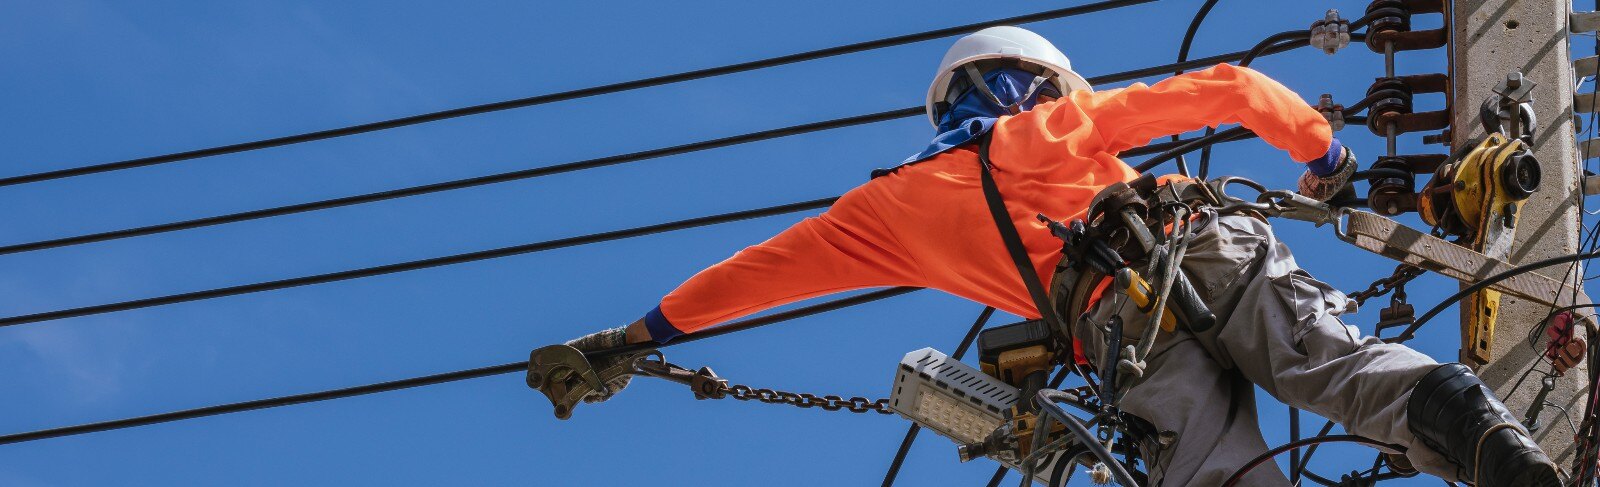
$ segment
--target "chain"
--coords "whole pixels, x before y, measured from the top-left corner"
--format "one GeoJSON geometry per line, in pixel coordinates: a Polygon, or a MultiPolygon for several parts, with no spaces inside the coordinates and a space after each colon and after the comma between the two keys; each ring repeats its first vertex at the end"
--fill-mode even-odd
{"type": "Polygon", "coordinates": [[[697,371],[691,371],[666,362],[660,352],[653,352],[634,360],[634,373],[668,380],[689,386],[697,399],[720,399],[728,397],[742,401],[755,401],[773,404],[785,404],[807,409],[817,407],[829,411],[843,410],[855,413],[876,412],[880,414],[894,414],[887,399],[872,400],[862,397],[843,398],[831,395],[819,396],[807,393],[797,393],[764,388],[755,388],[740,384],[730,384],[708,368],[703,367],[697,371]]]}
{"type": "Polygon", "coordinates": [[[1355,301],[1358,305],[1364,305],[1366,300],[1387,294],[1391,291],[1397,290],[1397,300],[1404,302],[1404,285],[1422,274],[1424,270],[1407,264],[1399,264],[1391,275],[1374,281],[1364,290],[1348,294],[1348,297],[1355,301]]]}
{"type": "Polygon", "coordinates": [[[880,414],[894,414],[890,408],[888,399],[873,400],[862,397],[852,397],[848,399],[833,395],[819,396],[807,393],[798,393],[762,388],[754,388],[740,384],[733,384],[726,387],[727,396],[742,401],[756,401],[772,404],[786,404],[801,408],[819,407],[828,411],[846,410],[855,413],[876,412],[880,414]]]}

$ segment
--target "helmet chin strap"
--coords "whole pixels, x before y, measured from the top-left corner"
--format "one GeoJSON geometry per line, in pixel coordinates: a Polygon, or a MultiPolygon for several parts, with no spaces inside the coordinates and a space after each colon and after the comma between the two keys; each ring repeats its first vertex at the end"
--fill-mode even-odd
{"type": "Polygon", "coordinates": [[[992,91],[983,78],[983,76],[973,64],[969,63],[963,66],[963,70],[971,83],[993,104],[1002,108],[1012,115],[1023,112],[1021,105],[1025,102],[1034,98],[1042,87],[1053,77],[1035,76],[1026,92],[1014,103],[1008,104],[1001,101],[992,91]]]}

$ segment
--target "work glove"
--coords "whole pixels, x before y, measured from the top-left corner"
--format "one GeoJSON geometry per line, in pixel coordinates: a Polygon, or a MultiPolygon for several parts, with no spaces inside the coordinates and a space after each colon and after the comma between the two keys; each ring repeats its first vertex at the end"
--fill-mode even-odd
{"type": "MultiPolygon", "coordinates": [[[[590,363],[604,385],[605,391],[591,391],[582,398],[585,403],[596,403],[606,401],[626,387],[631,380],[633,367],[630,362],[643,354],[625,354],[593,359],[590,363]]],[[[567,342],[565,344],[585,353],[621,347],[626,344],[626,327],[617,327],[586,335],[567,342]]]]}
{"type": "Polygon", "coordinates": [[[1307,163],[1307,170],[1299,179],[1299,194],[1323,202],[1329,201],[1344,188],[1349,185],[1358,165],[1358,161],[1351,150],[1343,146],[1338,140],[1334,139],[1327,154],[1321,158],[1307,163]]]}

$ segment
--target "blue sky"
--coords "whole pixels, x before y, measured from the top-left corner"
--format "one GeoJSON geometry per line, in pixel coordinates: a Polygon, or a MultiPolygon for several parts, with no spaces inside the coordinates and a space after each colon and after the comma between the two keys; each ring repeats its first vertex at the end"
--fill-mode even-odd
{"type": "MultiPolygon", "coordinates": [[[[0,94],[0,175],[21,174],[287,134],[711,66],[1054,8],[1057,3],[886,2],[437,2],[128,2],[0,0],[0,94]]],[[[0,432],[9,433],[401,378],[525,359],[529,349],[635,319],[684,278],[801,218],[791,215],[395,275],[0,329],[0,432]]],[[[735,402],[695,401],[682,386],[642,379],[611,403],[580,407],[571,421],[556,421],[543,398],[509,375],[391,393],[0,447],[0,485],[281,485],[285,484],[672,485],[814,484],[876,485],[904,431],[904,420],[735,402]]],[[[925,120],[912,118],[576,173],[206,229],[0,257],[0,314],[7,316],[445,255],[840,194],[918,149],[931,135],[925,120]]],[[[347,195],[576,160],[918,104],[947,39],[699,81],[275,149],[0,189],[0,243],[24,242],[347,195]]],[[[899,357],[927,345],[950,351],[981,306],[925,290],[908,296],[670,349],[667,357],[683,365],[709,365],[734,382],[815,393],[884,396],[899,357]]],[[[1028,26],[1056,42],[1088,76],[1171,62],[1198,0],[1169,1],[1028,26]]],[[[1195,57],[1247,48],[1268,34],[1306,27],[1330,6],[1357,17],[1365,2],[1282,2],[1222,1],[1194,44],[1195,57]]],[[[1381,57],[1357,45],[1332,57],[1306,49],[1262,59],[1256,66],[1312,100],[1321,92],[1352,103],[1382,71],[1381,57]]],[[[1336,242],[1325,229],[1287,222],[1277,227],[1307,269],[1342,289],[1355,290],[1393,269],[1389,262],[1336,242]]],[[[925,434],[906,462],[900,485],[982,485],[994,468],[987,460],[959,465],[950,442],[925,434]]],[[[1301,169],[1258,140],[1220,147],[1216,172],[1245,174],[1287,188],[1301,169]]],[[[1455,315],[1449,312],[1413,342],[1436,358],[1455,358],[1455,315]]],[[[1360,448],[1334,447],[1319,455],[1314,468],[1330,476],[1368,466],[1371,456],[1360,448]]],[[[1445,71],[1443,50],[1399,55],[1401,74],[1445,71]]],[[[1286,440],[1285,409],[1264,400],[1261,413],[1269,443],[1286,440]]],[[[1433,303],[1456,287],[1429,275],[1410,290],[1414,303],[1433,303]]],[[[1370,161],[1384,146],[1362,127],[1350,127],[1340,137],[1370,161]]],[[[1402,153],[1438,152],[1412,135],[1401,138],[1402,153]]],[[[1370,331],[1377,305],[1353,321],[1370,331]]],[[[1443,97],[1429,94],[1418,105],[1439,108],[1443,97]]],[[[1435,16],[1417,18],[1418,29],[1439,25],[1435,16]]]]}

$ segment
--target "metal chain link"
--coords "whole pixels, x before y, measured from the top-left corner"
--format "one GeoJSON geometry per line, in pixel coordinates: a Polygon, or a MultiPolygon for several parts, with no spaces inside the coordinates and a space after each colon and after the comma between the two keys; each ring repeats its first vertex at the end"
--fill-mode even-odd
{"type": "Polygon", "coordinates": [[[668,363],[659,352],[652,352],[634,359],[634,374],[657,377],[689,386],[697,399],[720,399],[728,397],[742,401],[755,401],[773,404],[785,404],[806,409],[818,407],[828,411],[838,411],[843,410],[855,413],[876,412],[880,414],[893,414],[888,398],[874,400],[862,397],[845,398],[832,395],[819,396],[807,393],[799,393],[763,388],[754,388],[741,384],[730,384],[706,367],[693,371],[668,363]]]}
{"type": "Polygon", "coordinates": [[[755,401],[773,404],[786,404],[801,408],[819,407],[828,411],[837,411],[844,410],[855,413],[875,412],[886,415],[895,413],[889,408],[889,399],[872,400],[862,397],[843,398],[831,395],[819,396],[807,393],[799,393],[762,388],[754,388],[740,384],[734,384],[726,387],[727,396],[742,401],[755,401]]]}
{"type": "Polygon", "coordinates": [[[1346,295],[1360,305],[1364,305],[1366,300],[1387,294],[1391,291],[1398,289],[1398,296],[1404,296],[1404,285],[1424,273],[1423,269],[1406,264],[1399,264],[1391,275],[1374,281],[1364,290],[1346,295]]]}

